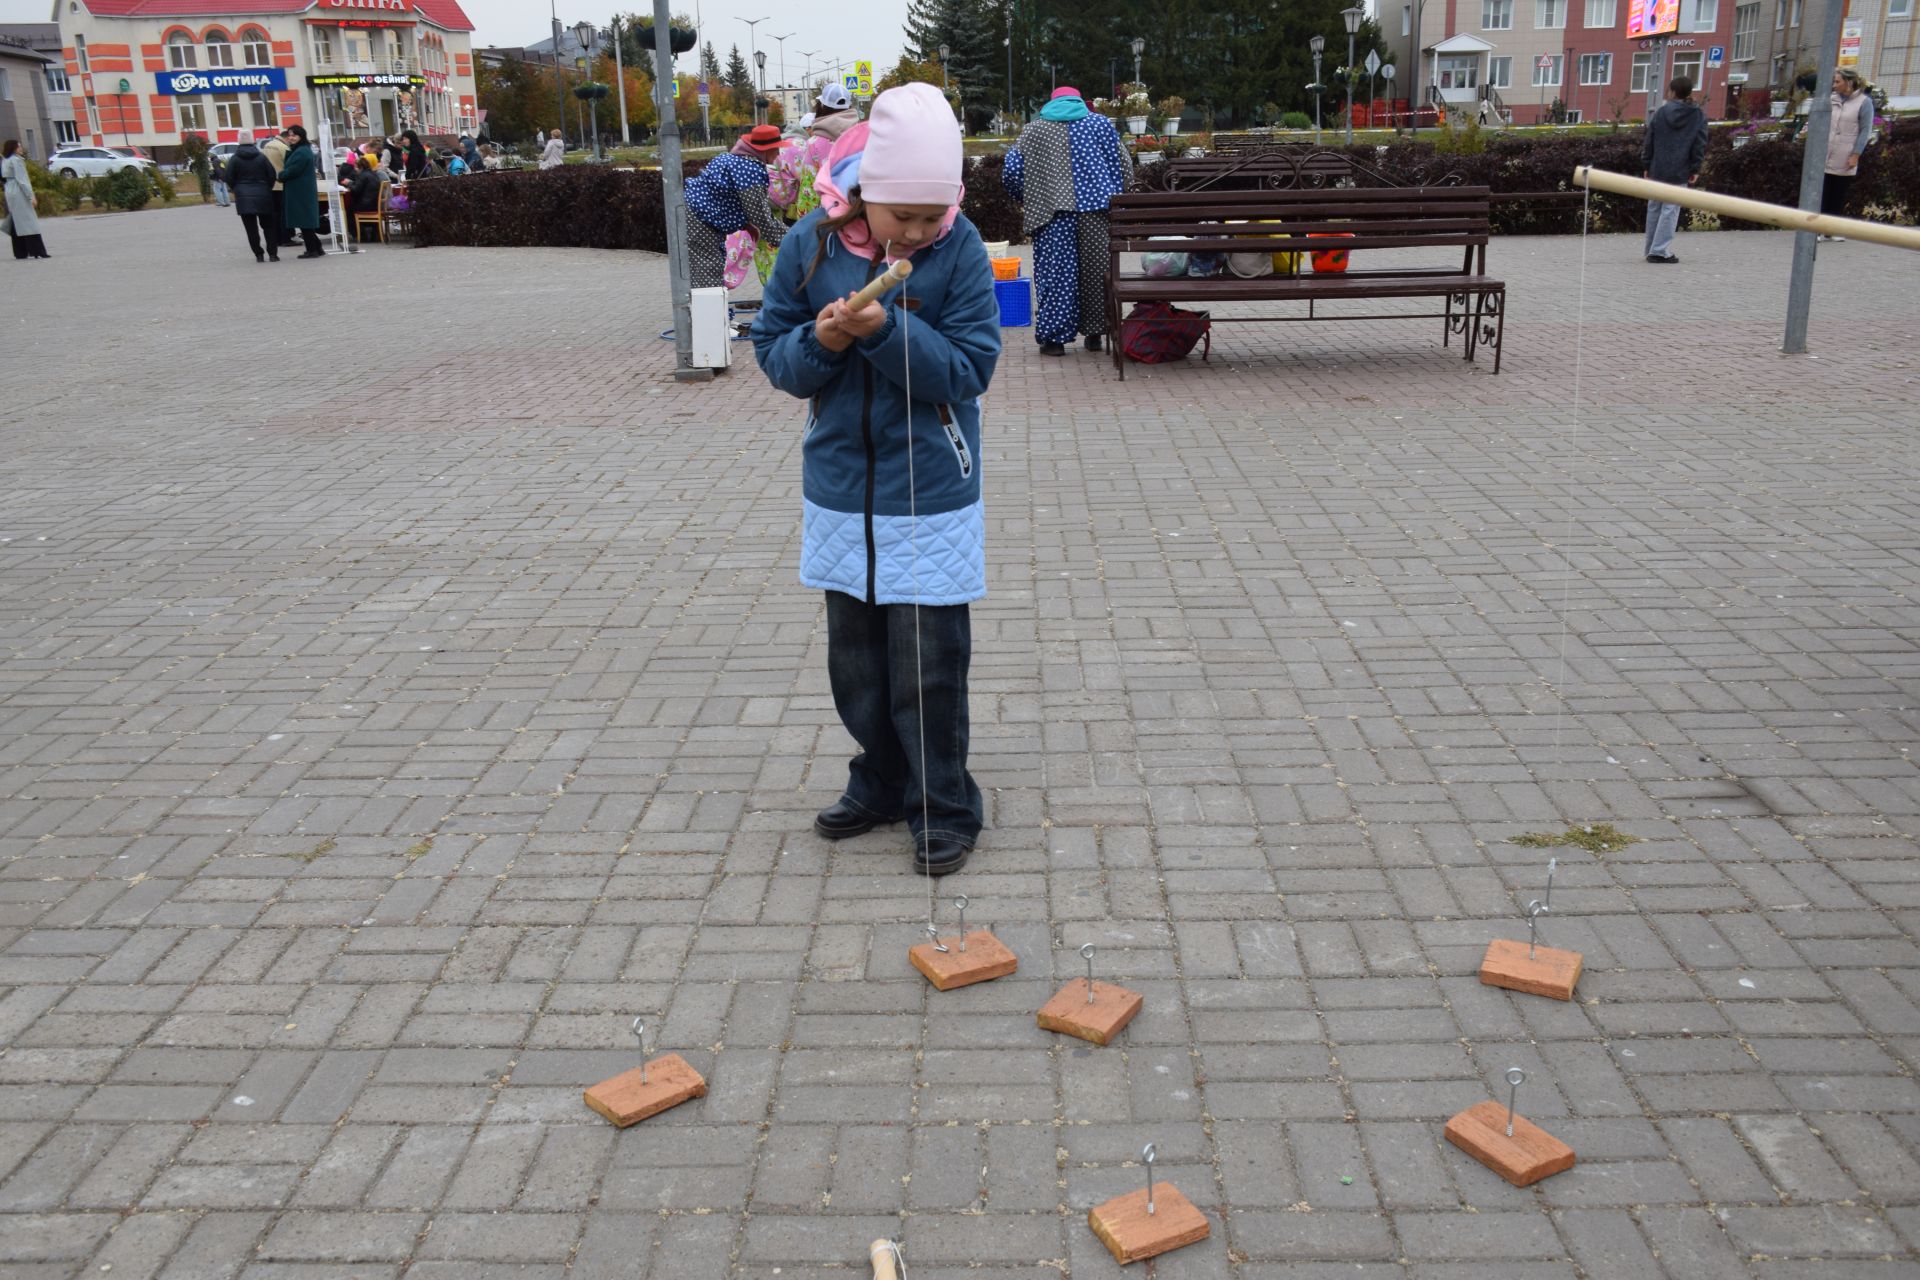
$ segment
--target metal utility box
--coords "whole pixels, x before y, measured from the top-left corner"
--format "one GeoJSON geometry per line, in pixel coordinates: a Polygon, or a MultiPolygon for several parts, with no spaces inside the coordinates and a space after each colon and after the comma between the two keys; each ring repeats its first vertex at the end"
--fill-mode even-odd
{"type": "Polygon", "coordinates": [[[731,364],[731,335],[727,289],[722,288],[695,288],[690,291],[691,305],[691,358],[693,366],[715,369],[728,368],[731,364]]]}

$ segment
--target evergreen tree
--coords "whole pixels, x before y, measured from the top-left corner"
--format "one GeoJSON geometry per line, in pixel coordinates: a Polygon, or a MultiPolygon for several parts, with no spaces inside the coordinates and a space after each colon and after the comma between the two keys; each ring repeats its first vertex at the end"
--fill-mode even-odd
{"type": "Polygon", "coordinates": [[[707,41],[701,49],[699,79],[710,84],[721,81],[722,72],[720,63],[711,41],[707,41]]]}
{"type": "Polygon", "coordinates": [[[754,89],[752,77],[745,60],[735,43],[731,48],[724,77],[735,110],[751,114],[753,108],[754,89]]]}
{"type": "Polygon", "coordinates": [[[943,44],[948,48],[946,67],[952,89],[962,103],[970,125],[976,126],[990,116],[1004,95],[1004,76],[996,77],[991,73],[1000,52],[1000,8],[986,0],[911,0],[904,29],[907,57],[918,63],[937,62],[943,44]]]}

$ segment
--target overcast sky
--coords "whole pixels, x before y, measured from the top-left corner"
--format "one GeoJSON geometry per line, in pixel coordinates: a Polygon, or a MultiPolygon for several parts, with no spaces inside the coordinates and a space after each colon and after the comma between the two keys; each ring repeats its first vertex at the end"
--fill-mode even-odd
{"type": "MultiPolygon", "coordinates": [[[[781,44],[770,37],[794,33],[784,42],[788,80],[799,84],[805,65],[800,53],[815,50],[813,65],[866,57],[876,62],[876,76],[899,59],[907,0],[834,0],[830,3],[795,5],[789,0],[701,0],[697,12],[704,26],[703,36],[714,44],[724,63],[729,46],[737,41],[744,57],[750,54],[749,28],[742,20],[785,12],[754,28],[768,57],[768,84],[779,78],[781,44]]],[[[550,30],[550,7],[567,26],[587,18],[604,25],[615,10],[630,11],[643,8],[644,0],[556,0],[460,0],[476,27],[475,40],[482,44],[522,45],[546,38],[550,30]]],[[[0,21],[47,21],[51,10],[50,0],[0,0],[0,21]]],[[[693,0],[674,0],[675,11],[694,12],[693,0]]],[[[691,54],[680,61],[683,70],[695,69],[691,54]]]]}

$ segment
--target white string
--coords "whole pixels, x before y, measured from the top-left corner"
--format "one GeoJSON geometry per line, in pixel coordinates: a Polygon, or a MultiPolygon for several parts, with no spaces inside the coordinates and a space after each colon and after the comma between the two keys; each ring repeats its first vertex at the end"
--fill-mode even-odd
{"type": "MultiPolygon", "coordinates": [[[[914,588],[914,637],[915,683],[919,756],[919,785],[922,795],[922,841],[928,841],[929,807],[927,792],[927,760],[921,644],[921,609],[922,595],[914,443],[912,417],[910,308],[907,304],[907,288],[904,282],[900,285],[899,306],[901,317],[903,378],[906,412],[907,455],[909,470],[909,509],[912,546],[911,563],[914,588]]],[[[929,931],[937,948],[934,877],[923,847],[920,851],[925,872],[929,931]]],[[[886,258],[892,258],[890,240],[885,247],[886,258]]]]}
{"type": "MultiPolygon", "coordinates": [[[[1571,421],[1568,436],[1569,466],[1577,449],[1581,423],[1585,296],[1587,272],[1587,250],[1591,226],[1592,186],[1584,186],[1578,293],[1576,316],[1576,350],[1572,392],[1571,421]]],[[[1567,696],[1567,648],[1570,629],[1570,599],[1573,574],[1570,545],[1572,540],[1575,515],[1573,502],[1568,500],[1566,528],[1560,549],[1563,559],[1563,590],[1558,669],[1555,684],[1555,714],[1553,736],[1553,755],[1556,765],[1561,751],[1561,733],[1567,696]]]]}

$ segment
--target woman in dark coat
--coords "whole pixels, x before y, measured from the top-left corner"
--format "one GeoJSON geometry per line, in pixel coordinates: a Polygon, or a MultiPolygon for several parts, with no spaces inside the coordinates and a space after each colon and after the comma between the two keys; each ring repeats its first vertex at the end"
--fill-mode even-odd
{"type": "Polygon", "coordinates": [[[279,233],[274,217],[273,187],[276,175],[271,162],[250,139],[244,139],[225,167],[225,179],[232,192],[232,202],[243,224],[248,243],[257,262],[278,261],[279,233]]]}
{"type": "Polygon", "coordinates": [[[357,238],[364,237],[355,215],[377,213],[379,208],[379,198],[382,181],[374,169],[372,157],[364,157],[353,174],[343,184],[346,190],[347,208],[349,225],[353,227],[357,238]]]}
{"type": "Polygon", "coordinates": [[[411,180],[427,175],[430,167],[430,160],[427,152],[417,133],[410,129],[402,132],[401,139],[406,144],[405,169],[405,176],[411,180]]]}
{"type": "Polygon", "coordinates": [[[285,133],[292,139],[280,176],[284,194],[284,217],[286,227],[299,230],[306,247],[300,258],[314,258],[325,256],[317,231],[320,223],[315,155],[302,126],[290,126],[285,133]]]}

